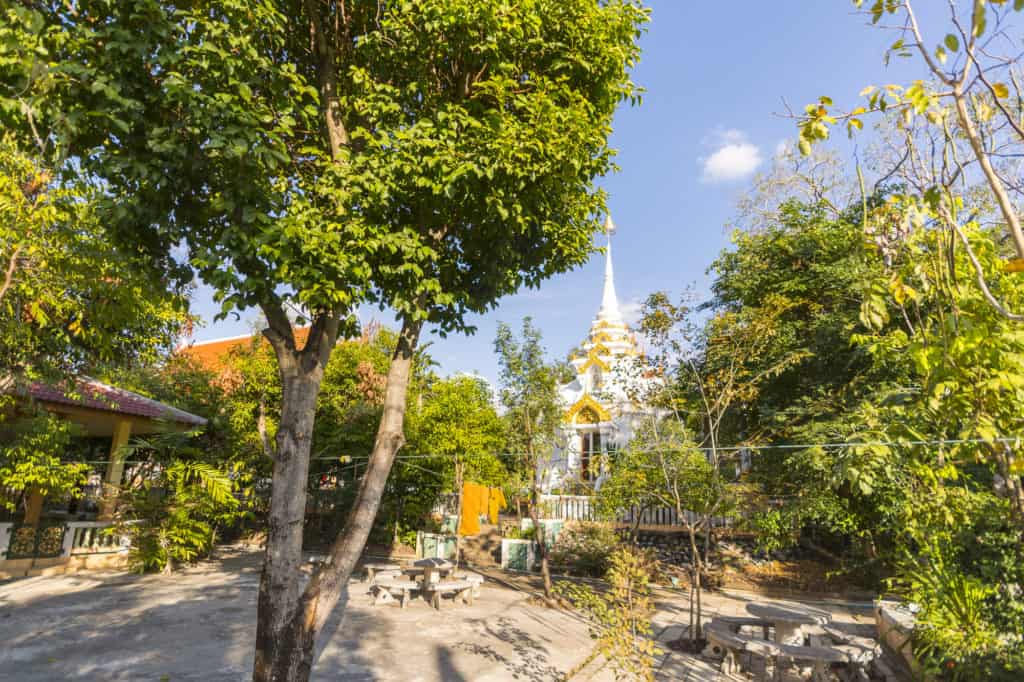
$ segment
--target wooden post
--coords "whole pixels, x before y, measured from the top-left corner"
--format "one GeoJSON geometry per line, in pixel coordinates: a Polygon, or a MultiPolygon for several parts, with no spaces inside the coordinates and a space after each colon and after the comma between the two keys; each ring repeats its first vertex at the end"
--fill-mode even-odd
{"type": "Polygon", "coordinates": [[[108,520],[112,519],[116,508],[117,500],[123,474],[126,455],[124,447],[127,443],[131,433],[131,423],[129,419],[121,418],[116,422],[113,433],[108,465],[104,480],[98,520],[108,520]]]}

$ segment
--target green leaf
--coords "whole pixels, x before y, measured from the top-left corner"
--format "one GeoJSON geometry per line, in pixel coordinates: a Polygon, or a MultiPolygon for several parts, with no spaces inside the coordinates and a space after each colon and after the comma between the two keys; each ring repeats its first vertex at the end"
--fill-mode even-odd
{"type": "Polygon", "coordinates": [[[944,41],[946,47],[952,52],[957,52],[959,49],[959,40],[957,36],[951,33],[945,36],[944,41]]]}
{"type": "Polygon", "coordinates": [[[972,35],[976,38],[983,35],[987,26],[987,17],[986,4],[985,0],[974,0],[974,7],[972,15],[972,35]]]}

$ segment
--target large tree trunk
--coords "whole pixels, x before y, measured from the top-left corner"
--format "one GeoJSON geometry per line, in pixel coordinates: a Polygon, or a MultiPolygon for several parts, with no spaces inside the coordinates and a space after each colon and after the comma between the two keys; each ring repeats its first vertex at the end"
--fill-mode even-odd
{"type": "Polygon", "coordinates": [[[285,633],[298,605],[301,588],[302,544],[310,450],[318,392],[323,370],[304,373],[297,362],[291,368],[281,363],[282,400],[280,425],[277,432],[265,558],[258,598],[256,648],[253,680],[264,681],[294,679],[275,675],[275,662],[291,657],[294,644],[285,633]]]}
{"type": "MultiPolygon", "coordinates": [[[[304,682],[309,679],[313,662],[316,637],[333,610],[361,555],[373,524],[395,456],[404,443],[404,419],[407,390],[422,322],[406,320],[403,325],[387,376],[383,414],[374,447],[353,506],[343,529],[332,545],[327,559],[314,574],[306,587],[297,597],[295,608],[274,615],[274,642],[267,642],[257,637],[257,656],[253,682],[304,682]],[[273,655],[261,657],[261,646],[267,647],[273,655]]],[[[300,586],[299,566],[294,564],[289,587],[296,592],[300,586]]],[[[301,544],[301,514],[299,518],[299,540],[301,544]]],[[[275,490],[278,474],[275,469],[275,490]]]]}

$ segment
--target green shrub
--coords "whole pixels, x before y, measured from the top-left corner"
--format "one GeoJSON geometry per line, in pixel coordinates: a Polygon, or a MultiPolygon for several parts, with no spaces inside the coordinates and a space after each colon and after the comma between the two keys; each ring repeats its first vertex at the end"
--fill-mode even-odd
{"type": "Polygon", "coordinates": [[[620,540],[613,527],[607,524],[578,522],[567,524],[560,534],[551,551],[550,558],[551,564],[559,571],[571,575],[601,577],[609,570],[611,554],[619,548],[620,540]]]}
{"type": "Polygon", "coordinates": [[[1017,585],[990,582],[964,572],[962,567],[933,546],[920,556],[906,558],[901,565],[896,584],[906,599],[919,605],[914,636],[914,655],[925,670],[941,679],[959,682],[979,682],[983,680],[1020,680],[1024,674],[1024,638],[1019,630],[1007,629],[1006,612],[1014,613],[1022,596],[1017,585]]]}
{"type": "Polygon", "coordinates": [[[532,526],[524,530],[518,527],[509,528],[503,536],[509,539],[532,540],[536,537],[536,528],[532,526]]]}
{"type": "Polygon", "coordinates": [[[123,505],[119,508],[115,532],[131,538],[130,562],[140,572],[155,570],[170,572],[175,564],[193,562],[208,554],[215,544],[218,529],[235,522],[243,516],[239,502],[233,493],[232,482],[227,474],[206,463],[176,460],[122,496],[123,505]]]}
{"type": "Polygon", "coordinates": [[[591,622],[591,635],[597,642],[598,649],[610,663],[616,679],[641,680],[653,680],[654,657],[659,654],[651,630],[650,617],[654,610],[650,597],[650,556],[631,547],[619,547],[608,558],[609,569],[605,575],[611,589],[599,593],[587,586],[563,581],[557,584],[557,591],[586,613],[591,622]]]}

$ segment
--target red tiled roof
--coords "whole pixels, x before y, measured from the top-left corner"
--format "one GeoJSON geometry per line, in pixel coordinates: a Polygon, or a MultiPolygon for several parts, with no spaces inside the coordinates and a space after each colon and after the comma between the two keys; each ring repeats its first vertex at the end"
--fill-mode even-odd
{"type": "MultiPolygon", "coordinates": [[[[224,369],[226,356],[233,350],[246,348],[258,338],[261,345],[268,343],[260,334],[249,335],[201,342],[194,342],[186,346],[180,347],[177,352],[196,361],[204,368],[211,371],[218,372],[224,369]]],[[[297,347],[300,351],[306,344],[310,329],[309,327],[295,327],[293,331],[297,347]]]]}
{"type": "Polygon", "coordinates": [[[206,419],[127,390],[105,384],[90,378],[82,378],[76,387],[77,395],[59,387],[39,382],[32,383],[28,390],[29,395],[37,401],[105,411],[122,414],[196,425],[206,424],[206,419]]]}

